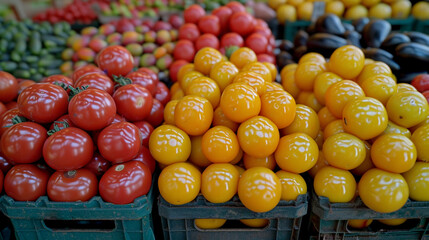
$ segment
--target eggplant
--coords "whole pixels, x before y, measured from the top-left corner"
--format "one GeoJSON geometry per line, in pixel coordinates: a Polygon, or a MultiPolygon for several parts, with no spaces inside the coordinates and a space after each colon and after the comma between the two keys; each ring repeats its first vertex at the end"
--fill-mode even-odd
{"type": "Polygon", "coordinates": [[[402,33],[390,33],[382,43],[381,46],[382,49],[387,51],[393,54],[395,54],[395,50],[397,46],[403,43],[406,43],[411,41],[409,37],[406,35],[402,33]]]}
{"type": "Polygon", "coordinates": [[[388,22],[384,20],[378,19],[374,19],[376,20],[372,20],[366,25],[365,26],[363,30],[362,35],[367,47],[380,48],[381,44],[389,34],[391,30],[391,24],[388,22]]]}
{"type": "Polygon", "coordinates": [[[301,57],[306,53],[309,52],[306,50],[308,50],[306,46],[301,46],[297,48],[296,47],[293,54],[293,58],[297,63],[301,57]]]}
{"type": "Polygon", "coordinates": [[[334,50],[342,46],[347,45],[347,41],[345,39],[335,35],[327,33],[317,33],[315,34],[314,34],[308,39],[307,44],[307,48],[309,52],[317,52],[321,54],[326,58],[330,57],[334,50]]]}
{"type": "Polygon", "coordinates": [[[361,36],[357,31],[346,31],[344,35],[345,35],[345,39],[349,42],[348,43],[357,47],[361,48],[360,42],[361,36]]]}
{"type": "Polygon", "coordinates": [[[278,46],[280,50],[289,52],[289,51],[293,49],[294,45],[291,41],[287,40],[282,40],[279,46],[278,46]]]}
{"type": "Polygon", "coordinates": [[[345,28],[346,32],[349,31],[355,31],[355,27],[350,23],[342,23],[344,28],[345,28]]]}
{"type": "Polygon", "coordinates": [[[299,30],[296,35],[295,34],[293,45],[297,48],[301,46],[305,46],[309,37],[309,35],[306,31],[302,30],[299,30]]]}
{"type": "Polygon", "coordinates": [[[390,67],[392,71],[399,71],[401,68],[399,64],[393,59],[394,57],[392,54],[382,49],[374,48],[367,48],[362,50],[366,58],[368,58],[372,59],[376,61],[380,61],[385,63],[390,67]]]}
{"type": "Polygon", "coordinates": [[[355,30],[360,33],[362,33],[362,32],[364,28],[370,21],[370,19],[366,17],[362,17],[364,18],[360,18],[353,21],[352,24],[353,25],[355,30]]]}
{"type": "Polygon", "coordinates": [[[291,61],[292,61],[293,57],[292,56],[289,52],[283,51],[279,53],[281,54],[277,54],[276,57],[276,62],[279,67],[279,69],[281,69],[291,61]]]}
{"type": "Polygon", "coordinates": [[[315,24],[315,30],[320,33],[328,33],[338,35],[342,35],[345,33],[345,29],[340,19],[337,15],[333,14],[327,14],[320,16],[317,20],[315,24]]]}
{"type": "Polygon", "coordinates": [[[429,35],[423,34],[425,33],[417,32],[406,32],[405,34],[410,38],[411,42],[420,43],[429,46],[429,35]]]}

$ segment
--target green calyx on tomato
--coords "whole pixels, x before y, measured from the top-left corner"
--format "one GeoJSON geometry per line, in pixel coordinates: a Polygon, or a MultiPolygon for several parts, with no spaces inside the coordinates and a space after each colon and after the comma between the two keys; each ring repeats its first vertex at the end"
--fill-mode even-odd
{"type": "Polygon", "coordinates": [[[130,84],[134,83],[133,82],[131,79],[126,77],[113,75],[113,78],[114,82],[118,83],[119,86],[124,86],[130,84]]]}
{"type": "Polygon", "coordinates": [[[54,121],[55,124],[53,125],[53,129],[52,129],[47,132],[48,136],[50,136],[55,133],[63,129],[70,127],[71,126],[67,123],[69,122],[63,121],[54,121]]]}
{"type": "Polygon", "coordinates": [[[5,127],[10,127],[16,124],[24,122],[28,122],[28,119],[22,116],[17,115],[17,117],[16,115],[13,119],[12,117],[12,125],[9,125],[5,127]]]}
{"type": "Polygon", "coordinates": [[[87,86],[83,86],[81,87],[75,88],[71,86],[68,86],[68,89],[70,89],[69,97],[69,101],[76,95],[81,92],[89,88],[89,85],[85,85],[87,86]]]}
{"type": "Polygon", "coordinates": [[[237,46],[231,46],[227,48],[226,47],[225,55],[227,56],[228,60],[234,52],[240,48],[237,46]]]}

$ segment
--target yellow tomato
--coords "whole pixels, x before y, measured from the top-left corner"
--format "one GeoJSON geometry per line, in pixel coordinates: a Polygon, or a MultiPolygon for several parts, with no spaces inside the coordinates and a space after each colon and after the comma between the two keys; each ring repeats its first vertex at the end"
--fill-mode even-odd
{"type": "Polygon", "coordinates": [[[238,73],[235,78],[234,77],[233,83],[244,83],[252,87],[258,94],[260,96],[264,94],[266,90],[265,81],[263,77],[259,74],[254,72],[247,71],[243,71],[239,73],[238,73]]]}
{"type": "Polygon", "coordinates": [[[323,73],[324,71],[323,65],[321,63],[309,61],[305,61],[305,62],[300,63],[295,71],[295,82],[298,88],[303,91],[313,91],[314,82],[316,78],[319,74],[323,73]]]}
{"type": "Polygon", "coordinates": [[[165,105],[164,112],[164,124],[174,125],[174,114],[175,108],[179,100],[171,100],[165,105]]]}
{"type": "Polygon", "coordinates": [[[184,96],[184,91],[180,88],[173,94],[172,95],[171,100],[179,100],[183,98],[184,96]]]}
{"type": "Polygon", "coordinates": [[[194,71],[194,65],[193,63],[189,63],[185,65],[180,68],[178,72],[177,78],[177,82],[181,82],[184,75],[189,72],[192,71],[194,71]]]}
{"type": "Polygon", "coordinates": [[[295,98],[297,98],[299,93],[300,93],[300,90],[296,84],[295,79],[295,69],[293,69],[289,71],[284,72],[286,73],[280,76],[282,76],[282,84],[283,88],[295,98]]]}
{"type": "Polygon", "coordinates": [[[362,70],[364,66],[365,57],[361,49],[355,46],[351,45],[347,45],[336,49],[333,53],[330,58],[329,65],[329,69],[334,73],[345,79],[353,79],[359,75],[362,70]]]}
{"type": "Polygon", "coordinates": [[[230,58],[230,61],[239,69],[243,68],[243,67],[249,63],[253,62],[257,62],[257,57],[253,50],[250,49],[246,47],[243,47],[233,52],[230,58]]]}
{"type": "Polygon", "coordinates": [[[271,82],[274,82],[276,80],[277,74],[277,67],[273,64],[269,62],[263,62],[263,63],[267,69],[269,69],[271,77],[271,82]]]}
{"type": "Polygon", "coordinates": [[[195,80],[196,79],[204,76],[203,74],[197,71],[191,71],[184,74],[184,75],[179,82],[180,86],[182,90],[186,90],[189,84],[195,80]]]}
{"type": "Polygon", "coordinates": [[[176,82],[171,86],[170,91],[171,95],[175,94],[180,88],[181,90],[181,87],[179,83],[180,82],[176,82]]]}
{"type": "Polygon", "coordinates": [[[223,112],[221,107],[219,105],[214,112],[213,121],[212,125],[215,126],[225,126],[229,128],[233,131],[236,132],[238,128],[239,124],[227,118],[223,112]]]}
{"type": "Polygon", "coordinates": [[[316,143],[318,146],[319,150],[323,148],[324,138],[323,131],[320,130],[316,138],[314,139],[316,143]]]}
{"type": "Polygon", "coordinates": [[[392,17],[392,10],[390,6],[390,5],[383,3],[379,3],[369,8],[368,17],[373,18],[383,19],[387,19],[392,17]]]}
{"type": "Polygon", "coordinates": [[[242,161],[243,155],[244,154],[241,148],[239,148],[239,152],[235,158],[229,163],[232,164],[236,164],[240,163],[241,159],[242,161]]]}
{"type": "Polygon", "coordinates": [[[389,120],[386,128],[379,136],[387,134],[394,133],[400,134],[406,136],[407,138],[411,138],[411,131],[406,128],[404,128],[390,121],[389,120]]]}
{"type": "Polygon", "coordinates": [[[334,203],[339,202],[349,202],[354,198],[356,190],[356,182],[352,174],[348,171],[329,166],[325,166],[318,171],[315,176],[314,181],[314,190],[318,196],[323,196],[328,198],[330,202],[334,203]]]}
{"type": "Polygon", "coordinates": [[[319,150],[316,142],[311,137],[306,134],[302,133],[292,133],[294,134],[287,135],[281,138],[279,142],[278,147],[275,153],[275,158],[278,165],[281,169],[289,172],[298,173],[302,173],[307,171],[313,167],[316,163],[318,159],[319,150]]]}
{"type": "Polygon", "coordinates": [[[360,85],[365,93],[367,97],[372,97],[378,100],[383,104],[386,105],[388,100],[393,94],[397,92],[397,88],[396,83],[390,76],[382,75],[375,75],[375,76],[367,78],[360,83],[360,85]]]}
{"type": "Polygon", "coordinates": [[[263,167],[267,168],[271,170],[274,170],[277,165],[275,160],[274,155],[270,155],[266,157],[259,158],[251,156],[245,153],[244,152],[243,158],[243,162],[245,169],[248,169],[254,167],[263,167]]]}
{"type": "Polygon", "coordinates": [[[240,221],[244,224],[250,227],[255,228],[262,228],[268,225],[269,224],[269,220],[267,219],[241,219],[240,221]]]}
{"type": "Polygon", "coordinates": [[[409,17],[411,11],[412,5],[412,3],[408,0],[399,0],[401,1],[397,1],[391,4],[392,10],[392,18],[397,19],[405,19],[409,17]]]}
{"type": "Polygon", "coordinates": [[[298,64],[301,64],[305,62],[313,62],[317,63],[322,64],[326,63],[326,61],[324,57],[319,53],[314,52],[310,52],[305,54],[299,59],[298,64]]]}
{"type": "Polygon", "coordinates": [[[207,159],[203,153],[201,145],[202,141],[202,136],[194,136],[190,138],[191,140],[191,153],[189,157],[189,162],[190,162],[196,166],[199,167],[204,168],[208,166],[213,163],[211,161],[207,159]]]}
{"type": "Polygon", "coordinates": [[[365,145],[362,140],[350,134],[344,133],[338,133],[327,138],[323,145],[323,153],[326,160],[332,166],[346,170],[350,170],[355,168],[359,166],[365,160],[366,154],[366,150],[365,145]]]}
{"type": "Polygon", "coordinates": [[[251,87],[246,84],[242,83],[233,83],[226,87],[221,96],[220,106],[223,112],[227,118],[239,123],[243,122],[250,118],[259,114],[261,107],[261,101],[259,96],[255,90],[251,87]]]}
{"type": "Polygon", "coordinates": [[[337,15],[338,17],[342,17],[344,13],[345,8],[343,3],[340,1],[330,1],[326,3],[325,12],[327,13],[331,13],[337,15]]]}
{"type": "Polygon", "coordinates": [[[200,49],[196,54],[194,60],[194,69],[198,71],[205,75],[209,75],[210,72],[213,66],[217,63],[223,61],[223,58],[221,53],[217,50],[213,48],[207,47],[200,49]]]}
{"type": "Polygon", "coordinates": [[[325,95],[325,103],[330,112],[337,118],[342,118],[342,112],[346,104],[352,100],[360,98],[366,96],[362,89],[357,83],[350,80],[344,80],[335,83],[328,88],[325,95]]]}
{"type": "Polygon", "coordinates": [[[283,86],[280,84],[276,82],[267,82],[265,83],[266,89],[266,93],[272,91],[276,91],[281,90],[279,91],[284,91],[283,86]]]}
{"type": "Polygon", "coordinates": [[[307,192],[307,185],[304,179],[301,175],[295,173],[291,173],[286,171],[281,170],[275,173],[279,177],[282,187],[282,191],[281,200],[285,200],[288,201],[292,200],[295,201],[299,195],[308,193],[307,192]]]}
{"type": "Polygon", "coordinates": [[[364,66],[364,67],[359,75],[356,79],[356,82],[360,85],[361,85],[363,81],[369,78],[380,75],[388,76],[392,76],[392,72],[390,68],[386,63],[378,61],[375,61],[364,66]]]}
{"type": "Polygon", "coordinates": [[[372,219],[349,219],[347,223],[349,227],[360,229],[368,227],[373,221],[372,219]]]}
{"type": "Polygon", "coordinates": [[[247,71],[256,73],[260,75],[261,75],[265,82],[270,82],[274,81],[272,79],[271,72],[265,65],[265,64],[258,62],[253,62],[244,66],[241,70],[242,72],[246,72],[247,71]]]}
{"type": "Polygon", "coordinates": [[[409,191],[407,183],[401,175],[396,173],[392,173],[376,168],[374,168],[367,171],[360,179],[358,186],[359,195],[365,205],[375,211],[383,213],[388,213],[396,211],[403,207],[408,199],[409,191]]]}
{"type": "Polygon", "coordinates": [[[294,120],[288,127],[281,129],[282,135],[286,135],[294,133],[304,133],[308,135],[314,139],[316,138],[319,132],[320,128],[318,117],[315,111],[309,107],[304,105],[298,104],[296,106],[296,114],[294,120]]]}
{"type": "Polygon", "coordinates": [[[327,125],[332,122],[336,120],[340,120],[333,116],[332,114],[327,107],[323,107],[318,113],[318,117],[320,124],[321,131],[322,130],[324,130],[327,125]]]}
{"type": "Polygon", "coordinates": [[[191,144],[189,136],[185,132],[178,128],[174,126],[170,125],[163,125],[156,128],[152,133],[149,139],[149,149],[154,159],[159,162],[163,164],[168,165],[179,162],[183,162],[187,160],[190,154],[191,150],[191,144]]]}
{"type": "Polygon", "coordinates": [[[244,206],[252,211],[257,212],[266,212],[271,210],[276,207],[280,200],[281,196],[282,187],[279,179],[275,173],[269,169],[261,167],[254,167],[245,171],[241,176],[238,186],[238,195],[240,199],[244,206]]]}
{"type": "Polygon", "coordinates": [[[215,203],[223,203],[228,201],[237,193],[239,177],[240,176],[238,170],[231,164],[224,163],[220,164],[216,163],[209,166],[203,171],[201,178],[201,192],[205,198],[210,202],[215,203]]]}
{"type": "Polygon", "coordinates": [[[411,199],[417,201],[429,201],[429,163],[425,162],[416,162],[412,169],[411,169],[403,174],[403,178],[404,177],[409,187],[409,194],[411,199]]]}
{"type": "Polygon", "coordinates": [[[242,123],[239,127],[237,133],[238,140],[241,147],[244,152],[254,157],[262,158],[273,154],[276,149],[279,142],[279,131],[276,125],[272,121],[265,117],[261,116],[256,116],[249,119],[242,123]]]}
{"type": "Polygon", "coordinates": [[[188,134],[193,136],[200,135],[204,134],[209,128],[212,122],[213,116],[213,108],[210,102],[206,99],[198,96],[189,95],[182,98],[177,104],[175,110],[174,118],[176,126],[183,130],[188,134]]]}
{"type": "Polygon", "coordinates": [[[161,172],[158,179],[158,187],[161,195],[168,203],[176,205],[180,205],[188,203],[195,199],[200,191],[201,183],[201,174],[199,170],[191,164],[187,163],[175,163],[164,168],[161,172]]]}
{"type": "Polygon", "coordinates": [[[298,96],[297,103],[305,105],[311,108],[316,112],[317,112],[323,107],[318,101],[316,98],[314,93],[312,92],[305,91],[301,91],[298,96]]]}
{"type": "Polygon", "coordinates": [[[429,162],[429,124],[426,124],[416,129],[413,133],[411,137],[412,142],[415,144],[417,152],[417,158],[422,161],[429,162]]]}
{"type": "Polygon", "coordinates": [[[325,140],[331,136],[335,135],[339,133],[344,133],[345,131],[343,125],[343,121],[340,119],[330,122],[327,126],[326,126],[323,132],[323,136],[325,140]]]}
{"type": "Polygon", "coordinates": [[[281,78],[283,79],[285,74],[291,71],[295,71],[298,65],[299,64],[294,63],[293,64],[289,64],[283,67],[283,68],[280,73],[281,78]]]}
{"type": "Polygon", "coordinates": [[[210,72],[210,78],[214,80],[219,86],[221,92],[232,82],[234,78],[239,72],[237,68],[233,63],[226,61],[221,61],[213,66],[212,70],[210,72]]]}
{"type": "Polygon", "coordinates": [[[398,84],[397,85],[397,90],[398,94],[400,92],[413,91],[417,91],[417,89],[413,86],[411,84],[405,83],[400,83],[398,84]]]}
{"type": "Polygon", "coordinates": [[[201,146],[203,153],[207,159],[214,163],[227,163],[232,161],[237,155],[239,151],[240,146],[239,146],[237,137],[233,131],[227,127],[223,126],[217,126],[210,129],[203,135],[202,139],[201,146]]]}
{"type": "Polygon", "coordinates": [[[319,151],[319,155],[318,159],[316,163],[308,172],[310,175],[310,176],[314,178],[318,171],[322,168],[329,165],[325,159],[322,151],[319,151]]]}
{"type": "Polygon", "coordinates": [[[303,2],[297,6],[297,13],[298,19],[303,20],[310,21],[313,13],[313,9],[314,7],[312,2],[304,1],[306,2],[303,2]]]}
{"type": "Polygon", "coordinates": [[[215,81],[209,78],[205,77],[200,77],[195,79],[190,83],[189,83],[186,89],[185,90],[185,94],[188,95],[193,95],[202,97],[208,100],[211,104],[214,110],[217,107],[220,101],[220,90],[218,86],[215,81]]]}
{"type": "Polygon", "coordinates": [[[297,17],[297,13],[296,8],[292,5],[287,4],[283,4],[277,9],[276,14],[278,22],[282,25],[283,25],[287,22],[292,22],[296,21],[297,17]]]}
{"type": "Polygon", "coordinates": [[[296,104],[294,99],[288,92],[281,90],[276,91],[272,91],[268,92],[261,96],[261,110],[260,115],[268,118],[274,122],[279,129],[284,128],[290,125],[293,121],[295,117],[296,113],[296,104]]]}
{"type": "Polygon", "coordinates": [[[198,228],[203,229],[216,229],[221,227],[225,224],[226,220],[227,219],[195,219],[195,224],[198,228]]]}
{"type": "Polygon", "coordinates": [[[320,103],[320,104],[325,105],[325,96],[326,92],[331,85],[342,80],[342,78],[335,74],[331,72],[323,72],[317,76],[314,82],[314,87],[313,91],[316,98],[320,103]]]}
{"type": "Polygon", "coordinates": [[[387,102],[386,109],[390,120],[399,125],[406,128],[409,128],[414,126],[425,120],[429,113],[429,106],[427,101],[425,97],[421,93],[412,91],[408,91],[406,92],[399,92],[392,95],[387,102]]]}
{"type": "Polygon", "coordinates": [[[386,225],[393,226],[397,226],[402,224],[408,219],[404,218],[399,218],[401,219],[379,219],[378,221],[386,225]]]}
{"type": "Polygon", "coordinates": [[[346,11],[344,14],[344,18],[348,20],[354,20],[368,16],[368,12],[367,8],[362,5],[358,4],[359,5],[355,5],[349,8],[348,7],[346,11]]]}
{"type": "Polygon", "coordinates": [[[363,175],[364,173],[370,169],[375,168],[374,164],[372,163],[371,156],[371,145],[366,141],[364,141],[366,152],[365,158],[363,162],[357,167],[351,170],[351,174],[352,173],[359,176],[363,175]]]}

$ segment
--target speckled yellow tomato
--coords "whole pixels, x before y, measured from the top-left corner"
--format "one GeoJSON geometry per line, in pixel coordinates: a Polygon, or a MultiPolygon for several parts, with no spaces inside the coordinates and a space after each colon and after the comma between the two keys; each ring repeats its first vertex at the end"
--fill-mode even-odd
{"type": "Polygon", "coordinates": [[[311,137],[306,134],[302,133],[294,133],[282,137],[279,142],[278,147],[275,153],[275,157],[277,164],[281,169],[289,172],[298,173],[302,173],[307,171],[313,167],[316,163],[318,159],[319,149],[316,142],[311,137]]]}
{"type": "Polygon", "coordinates": [[[414,91],[407,91],[405,92],[399,92],[392,95],[387,102],[386,109],[390,120],[399,125],[406,128],[409,128],[414,126],[425,120],[429,113],[429,106],[427,101],[425,97],[421,93],[414,91]]]}
{"type": "Polygon", "coordinates": [[[227,127],[223,126],[217,126],[210,129],[203,135],[202,139],[201,146],[203,153],[207,159],[214,163],[227,163],[232,161],[237,155],[240,147],[238,141],[237,137],[233,131],[227,127]]]}
{"type": "Polygon", "coordinates": [[[366,150],[365,145],[362,140],[350,134],[344,133],[338,133],[327,138],[323,145],[323,153],[325,158],[329,165],[342,169],[346,170],[350,170],[355,168],[359,166],[365,159],[366,155],[366,150]]]}
{"type": "Polygon", "coordinates": [[[388,213],[396,211],[403,207],[408,199],[409,195],[409,191],[407,183],[401,175],[396,173],[392,173],[376,168],[374,168],[367,171],[360,179],[358,186],[359,195],[365,205],[375,211],[383,213],[388,213]]]}
{"type": "Polygon", "coordinates": [[[281,200],[284,200],[288,201],[292,200],[296,200],[299,195],[308,193],[307,192],[307,185],[304,179],[301,175],[295,173],[291,173],[286,171],[281,170],[277,172],[276,173],[276,174],[279,178],[282,185],[282,195],[281,200]]]}
{"type": "Polygon", "coordinates": [[[254,167],[245,171],[241,176],[238,186],[238,195],[241,201],[245,207],[255,212],[266,212],[271,210],[276,207],[280,200],[281,196],[282,187],[279,179],[275,173],[269,169],[261,167],[254,167]]]}
{"type": "Polygon", "coordinates": [[[241,83],[233,83],[226,87],[221,96],[220,106],[225,116],[229,119],[235,122],[240,123],[245,121],[250,118],[258,115],[260,111],[261,107],[261,101],[259,96],[255,90],[247,84],[241,83]]]}
{"type": "Polygon", "coordinates": [[[416,201],[429,201],[429,163],[425,162],[416,162],[412,169],[402,174],[406,181],[409,187],[410,198],[416,201]]]}
{"type": "Polygon", "coordinates": [[[201,183],[201,174],[199,170],[190,163],[175,163],[164,168],[161,172],[158,179],[158,186],[161,196],[168,202],[175,205],[180,205],[188,203],[195,199],[200,191],[201,183]]]}
{"type": "Polygon", "coordinates": [[[244,152],[254,157],[265,157],[273,154],[276,149],[279,142],[279,131],[276,125],[272,121],[265,117],[261,116],[256,116],[247,120],[240,125],[238,129],[237,134],[238,140],[241,147],[244,152]]]}
{"type": "Polygon", "coordinates": [[[163,125],[156,128],[152,133],[149,139],[149,149],[154,159],[160,163],[167,165],[179,162],[183,162],[187,160],[190,154],[191,150],[191,144],[189,136],[185,132],[178,128],[174,126],[170,125],[163,125]]]}
{"type": "Polygon", "coordinates": [[[274,122],[279,129],[284,128],[290,125],[293,121],[295,117],[296,111],[296,105],[295,101],[291,95],[285,91],[281,90],[268,92],[261,96],[261,110],[260,115],[268,118],[274,122]]]}
{"type": "Polygon", "coordinates": [[[221,164],[212,164],[205,169],[202,174],[201,178],[201,192],[205,198],[210,202],[215,203],[223,203],[228,201],[237,193],[239,177],[240,176],[238,170],[231,164],[227,164],[223,163],[221,164]]]}
{"type": "Polygon", "coordinates": [[[356,190],[356,182],[352,174],[348,171],[329,166],[325,166],[316,173],[314,180],[314,190],[318,196],[323,196],[328,198],[330,202],[349,202],[354,198],[356,190]]]}

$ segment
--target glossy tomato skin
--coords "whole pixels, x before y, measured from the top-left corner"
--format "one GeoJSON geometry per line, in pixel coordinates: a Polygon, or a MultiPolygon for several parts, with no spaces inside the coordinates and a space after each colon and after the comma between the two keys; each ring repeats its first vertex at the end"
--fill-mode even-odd
{"type": "Polygon", "coordinates": [[[166,85],[162,82],[158,82],[157,85],[155,93],[154,98],[161,102],[164,107],[171,99],[171,95],[170,91],[166,85]]]}
{"type": "Polygon", "coordinates": [[[209,33],[214,35],[217,36],[220,34],[221,28],[219,18],[215,15],[206,15],[199,19],[198,24],[199,29],[204,33],[209,33]]]}
{"type": "Polygon", "coordinates": [[[104,174],[99,183],[99,192],[103,200],[116,204],[125,204],[132,203],[137,198],[148,193],[150,189],[152,181],[150,169],[143,163],[136,161],[129,161],[129,162],[116,165],[113,166],[104,174]]]}
{"type": "Polygon", "coordinates": [[[423,92],[429,90],[429,74],[419,74],[413,79],[411,83],[419,92],[423,92]]]}
{"type": "Polygon", "coordinates": [[[84,168],[89,170],[93,173],[98,177],[101,177],[111,166],[111,162],[102,157],[98,152],[95,152],[92,158],[88,164],[84,166],[84,168]]]}
{"type": "Polygon", "coordinates": [[[152,156],[149,149],[145,146],[142,146],[140,151],[138,155],[133,159],[131,160],[136,161],[138,161],[143,163],[147,166],[148,166],[152,174],[153,174],[156,168],[156,162],[152,156]]]}
{"type": "Polygon", "coordinates": [[[144,67],[137,69],[136,72],[145,73],[145,74],[149,74],[153,80],[153,81],[158,82],[159,82],[159,78],[157,74],[158,73],[155,73],[152,69],[145,67],[144,67]]]}
{"type": "Polygon", "coordinates": [[[73,123],[80,128],[87,130],[98,130],[103,128],[110,124],[114,118],[116,114],[116,106],[114,100],[107,92],[97,89],[88,89],[74,96],[70,101],[68,108],[69,115],[73,123]]]}
{"type": "Polygon", "coordinates": [[[140,151],[141,144],[140,131],[134,124],[127,122],[123,122],[119,123],[115,123],[110,125],[101,131],[98,137],[97,144],[100,154],[107,160],[114,164],[126,162],[133,159],[140,151]]]}
{"type": "Polygon", "coordinates": [[[43,156],[47,164],[52,168],[58,171],[65,171],[78,169],[86,165],[92,158],[94,151],[93,142],[89,134],[79,128],[69,127],[56,132],[47,139],[43,147],[43,156]]]}
{"type": "Polygon", "coordinates": [[[150,114],[152,107],[153,103],[153,99],[151,94],[146,88],[136,84],[129,84],[121,87],[117,89],[113,95],[117,109],[118,113],[123,116],[130,121],[140,121],[145,119],[150,114]]]}
{"type": "Polygon", "coordinates": [[[43,79],[42,83],[43,81],[44,83],[59,84],[63,84],[67,89],[65,89],[69,94],[70,90],[71,89],[68,89],[68,86],[73,86],[73,80],[70,78],[63,75],[53,75],[43,79]]]}
{"type": "Polygon", "coordinates": [[[0,170],[4,175],[14,166],[9,162],[7,160],[1,152],[0,150],[0,170]]]}
{"type": "Polygon", "coordinates": [[[161,102],[156,99],[153,99],[153,103],[151,111],[149,115],[145,120],[155,127],[160,125],[163,121],[164,114],[163,116],[164,111],[164,107],[161,102]]]}
{"type": "Polygon", "coordinates": [[[185,39],[189,40],[193,42],[200,36],[200,32],[196,24],[192,23],[186,23],[180,27],[178,34],[178,37],[180,40],[185,39]]]}
{"type": "Polygon", "coordinates": [[[266,52],[268,44],[268,42],[267,38],[262,35],[258,33],[254,33],[247,37],[246,40],[246,47],[248,47],[253,50],[256,54],[261,54],[266,52]]]}
{"type": "Polygon", "coordinates": [[[32,163],[38,161],[42,156],[42,151],[43,145],[47,137],[47,133],[46,129],[42,126],[36,123],[30,122],[23,122],[12,126],[3,134],[0,141],[1,151],[4,156],[10,163],[15,164],[32,163]]]}
{"type": "Polygon", "coordinates": [[[6,194],[12,198],[17,201],[34,201],[41,196],[46,194],[47,183],[49,178],[49,173],[40,169],[34,165],[30,164],[21,164],[13,167],[6,175],[4,181],[4,187],[6,194]]]}
{"type": "Polygon", "coordinates": [[[8,130],[8,126],[11,126],[12,124],[12,119],[16,116],[21,116],[18,109],[16,108],[12,108],[14,109],[10,109],[3,113],[4,114],[0,116],[0,138],[6,130],[8,130]]]}
{"type": "Polygon", "coordinates": [[[96,73],[90,73],[81,77],[74,83],[74,87],[77,88],[87,86],[89,86],[88,89],[99,89],[105,91],[111,95],[113,94],[115,84],[114,83],[109,77],[104,74],[96,73]]]}
{"type": "Polygon", "coordinates": [[[54,123],[52,123],[49,129],[50,130],[54,129],[55,125],[56,126],[60,128],[65,128],[64,121],[68,126],[66,127],[75,127],[75,126],[71,120],[69,115],[67,114],[65,114],[57,119],[54,123]]]}
{"type": "Polygon", "coordinates": [[[15,99],[18,95],[18,82],[15,77],[8,73],[3,71],[0,71],[0,102],[6,103],[11,101],[15,99]]]}
{"type": "Polygon", "coordinates": [[[173,55],[175,60],[184,60],[188,62],[192,62],[194,58],[196,52],[194,46],[194,45],[191,41],[184,39],[178,41],[175,48],[173,52],[173,55]]]}
{"type": "Polygon", "coordinates": [[[117,46],[110,46],[103,49],[99,54],[97,58],[98,60],[98,65],[101,70],[106,72],[109,77],[113,77],[113,75],[120,76],[124,76],[128,74],[133,68],[134,62],[133,58],[130,52],[125,48],[121,46],[115,45],[117,46]]]}
{"type": "Polygon", "coordinates": [[[214,35],[210,33],[206,33],[198,37],[198,38],[195,43],[196,52],[205,47],[209,47],[217,49],[219,49],[219,42],[218,38],[214,35]]]}
{"type": "Polygon", "coordinates": [[[73,82],[77,82],[80,78],[81,77],[87,74],[92,73],[96,73],[105,74],[102,70],[94,65],[90,64],[83,66],[77,69],[73,72],[72,78],[73,82]]]}
{"type": "Polygon", "coordinates": [[[44,124],[52,122],[67,112],[68,100],[68,95],[66,91],[59,86],[48,83],[41,83],[37,84],[34,84],[30,86],[23,90],[19,96],[17,101],[18,105],[18,109],[23,116],[33,121],[44,124]]]}
{"type": "Polygon", "coordinates": [[[241,36],[245,36],[249,34],[253,31],[255,26],[255,22],[253,16],[245,12],[236,12],[231,16],[229,26],[232,31],[237,33],[241,35],[241,36]]]}
{"type": "Polygon", "coordinates": [[[65,171],[67,172],[58,171],[52,174],[49,179],[47,186],[47,193],[51,201],[64,202],[87,201],[96,195],[98,191],[98,182],[97,178],[94,173],[87,169],[77,169],[79,170],[65,171]]]}
{"type": "Polygon", "coordinates": [[[148,147],[149,143],[149,138],[154,129],[154,128],[149,122],[145,121],[141,121],[137,122],[134,122],[134,125],[139,128],[139,129],[141,133],[142,142],[142,146],[144,146],[148,147]]]}
{"type": "Polygon", "coordinates": [[[197,23],[199,19],[205,15],[206,14],[204,9],[200,6],[196,4],[194,4],[190,6],[184,11],[184,17],[185,23],[197,23]]]}
{"type": "Polygon", "coordinates": [[[228,29],[228,24],[230,17],[231,16],[233,12],[230,8],[223,6],[212,11],[212,14],[218,17],[219,19],[221,30],[221,32],[226,32],[228,29]]]}
{"type": "Polygon", "coordinates": [[[140,71],[142,72],[132,72],[126,75],[126,79],[127,78],[131,79],[133,84],[136,84],[146,88],[151,94],[153,96],[156,92],[157,82],[155,79],[154,80],[150,74],[140,71]]]}
{"type": "Polygon", "coordinates": [[[222,36],[220,44],[221,47],[229,47],[234,46],[243,47],[244,45],[244,41],[242,37],[238,34],[234,32],[230,32],[222,36]]]}

